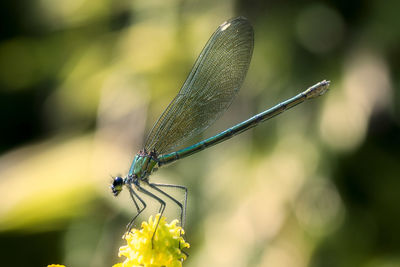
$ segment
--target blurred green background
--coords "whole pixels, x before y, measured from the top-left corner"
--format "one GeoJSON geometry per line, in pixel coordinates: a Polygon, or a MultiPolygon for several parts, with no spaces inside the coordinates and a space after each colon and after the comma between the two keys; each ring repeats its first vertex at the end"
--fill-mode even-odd
{"type": "MultiPolygon", "coordinates": [[[[116,200],[109,191],[111,176],[126,174],[135,153],[141,148],[145,134],[180,88],[202,48],[217,26],[231,17],[244,15],[254,24],[255,48],[249,72],[239,95],[227,113],[201,137],[208,137],[253,115],[301,91],[323,79],[332,80],[331,90],[324,96],[304,104],[233,139],[160,170],[152,176],[152,181],[181,184],[190,188],[186,230],[190,256],[183,266],[333,266],[400,266],[400,131],[399,127],[400,33],[399,1],[250,1],[104,0],[7,0],[0,3],[0,120],[0,240],[1,266],[44,266],[53,262],[70,266],[109,266],[122,260],[117,257],[118,247],[125,244],[121,237],[135,210],[125,191],[116,200]]],[[[157,212],[157,203],[148,199],[149,206],[138,222],[157,212]]],[[[169,221],[178,217],[179,210],[168,201],[166,214],[169,221]]],[[[171,190],[171,194],[182,200],[181,193],[171,190]]]]}

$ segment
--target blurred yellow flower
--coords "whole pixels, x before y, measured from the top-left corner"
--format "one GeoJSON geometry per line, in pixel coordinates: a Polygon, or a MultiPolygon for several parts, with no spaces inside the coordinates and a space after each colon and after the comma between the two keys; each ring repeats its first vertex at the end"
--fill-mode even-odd
{"type": "Polygon", "coordinates": [[[142,230],[133,229],[131,232],[125,234],[123,238],[127,241],[127,245],[119,248],[119,257],[123,256],[127,259],[122,263],[115,264],[113,267],[132,267],[136,266],[149,267],[159,267],[163,266],[168,267],[181,267],[183,262],[187,257],[182,251],[181,249],[190,247],[189,243],[185,242],[182,236],[185,232],[181,227],[177,226],[179,220],[174,220],[169,224],[166,223],[166,218],[157,214],[154,221],[151,215],[148,222],[142,222],[142,230]],[[159,219],[160,221],[152,242],[153,234],[159,219]]]}
{"type": "Polygon", "coordinates": [[[51,264],[46,267],[65,267],[65,265],[55,264],[51,264]]]}

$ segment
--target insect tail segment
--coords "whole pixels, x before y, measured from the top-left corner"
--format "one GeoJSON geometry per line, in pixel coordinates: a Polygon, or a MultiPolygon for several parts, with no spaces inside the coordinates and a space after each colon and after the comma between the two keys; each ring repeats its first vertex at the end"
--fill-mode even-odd
{"type": "Polygon", "coordinates": [[[306,99],[311,99],[322,95],[326,93],[328,90],[330,83],[330,81],[324,80],[310,87],[303,93],[306,97],[306,99]]]}

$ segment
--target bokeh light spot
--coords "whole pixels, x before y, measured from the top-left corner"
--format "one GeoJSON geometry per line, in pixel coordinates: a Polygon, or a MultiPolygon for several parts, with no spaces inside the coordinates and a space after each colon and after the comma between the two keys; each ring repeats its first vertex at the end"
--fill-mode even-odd
{"type": "Polygon", "coordinates": [[[315,53],[324,53],[329,51],[336,47],[342,40],[344,33],[344,29],[345,29],[343,20],[339,13],[334,10],[323,5],[313,5],[304,9],[300,14],[297,21],[296,29],[299,42],[309,51],[315,53]]]}

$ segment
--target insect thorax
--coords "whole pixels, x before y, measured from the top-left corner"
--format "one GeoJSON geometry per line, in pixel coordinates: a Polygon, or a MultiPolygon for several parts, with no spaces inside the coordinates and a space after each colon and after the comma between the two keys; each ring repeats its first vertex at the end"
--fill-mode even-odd
{"type": "Polygon", "coordinates": [[[157,157],[155,153],[148,153],[145,151],[140,151],[135,157],[132,163],[131,167],[129,171],[129,176],[134,176],[140,179],[141,180],[145,180],[152,172],[156,170],[155,166],[157,165],[158,161],[157,162],[157,157]]]}

